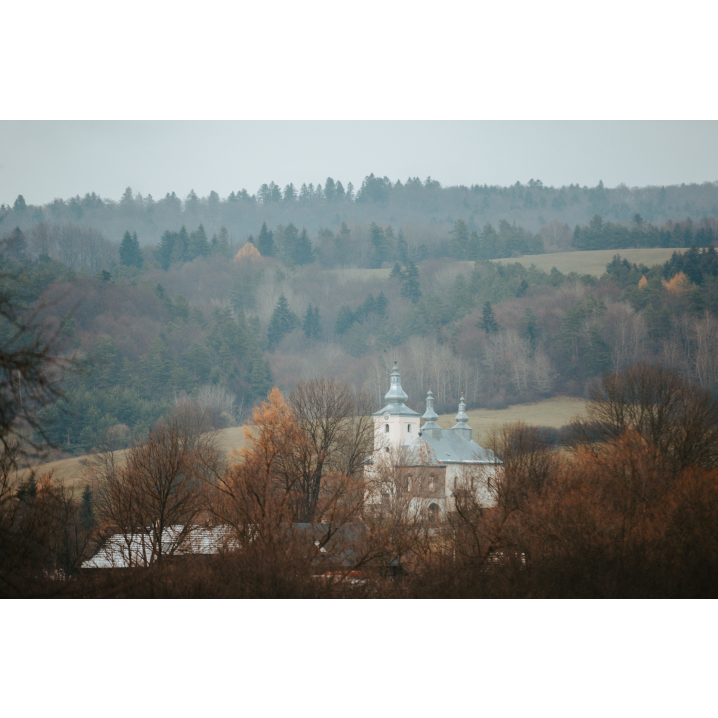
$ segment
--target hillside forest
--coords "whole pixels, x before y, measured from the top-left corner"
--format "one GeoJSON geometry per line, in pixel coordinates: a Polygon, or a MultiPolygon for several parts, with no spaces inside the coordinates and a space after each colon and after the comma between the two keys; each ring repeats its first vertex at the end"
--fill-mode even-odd
{"type": "MultiPolygon", "coordinates": [[[[369,175],[358,190],[328,178],[323,187],[263,185],[254,196],[243,190],[225,198],[169,195],[158,201],[126,191],[118,203],[89,194],[39,207],[27,205],[22,197],[0,209],[0,236],[4,237],[0,272],[4,290],[29,311],[38,308],[48,331],[57,332],[58,352],[73,363],[62,382],[64,396],[41,411],[42,437],[69,454],[85,454],[111,436],[119,449],[147,433],[160,417],[188,398],[213,407],[215,428],[238,424],[274,385],[285,391],[317,376],[335,378],[369,392],[380,407],[391,364],[398,359],[411,407],[420,411],[430,384],[440,413],[454,411],[462,390],[468,407],[498,408],[557,395],[586,396],[590,382],[609,370],[622,370],[640,361],[669,366],[710,393],[718,391],[718,257],[714,248],[718,226],[718,184],[658,188],[547,188],[537,181],[511,187],[444,187],[430,179],[394,183],[369,175]],[[616,250],[602,277],[526,267],[512,260],[523,255],[579,250],[616,250]],[[646,247],[681,248],[662,266],[634,265],[621,257],[622,249],[646,247]]],[[[11,327],[1,324],[2,342],[10,341],[11,327]]]]}

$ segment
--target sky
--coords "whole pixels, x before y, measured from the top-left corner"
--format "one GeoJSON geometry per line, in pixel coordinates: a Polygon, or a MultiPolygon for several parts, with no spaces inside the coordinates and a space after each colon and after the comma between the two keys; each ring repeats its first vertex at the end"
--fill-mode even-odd
{"type": "Polygon", "coordinates": [[[658,185],[718,181],[718,121],[300,121],[0,121],[0,203],[11,204],[20,193],[30,205],[92,192],[118,201],[126,187],[157,199],[174,190],[182,199],[193,189],[202,197],[216,190],[222,198],[243,188],[254,194],[262,183],[324,183],[327,176],[358,187],[369,173],[404,181],[408,177],[433,178],[445,185],[497,184],[502,186],[535,179],[554,186],[574,184],[594,186],[601,180],[607,187],[658,185]]]}

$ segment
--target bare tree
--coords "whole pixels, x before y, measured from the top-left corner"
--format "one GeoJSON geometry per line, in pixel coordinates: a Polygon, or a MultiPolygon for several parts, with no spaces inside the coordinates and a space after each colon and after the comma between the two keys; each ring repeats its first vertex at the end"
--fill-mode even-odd
{"type": "Polygon", "coordinates": [[[176,419],[158,424],[150,433],[146,440],[129,450],[124,464],[118,467],[113,461],[104,463],[109,470],[99,480],[97,494],[97,510],[106,530],[120,534],[126,551],[126,560],[129,565],[148,566],[176,553],[191,533],[205,507],[207,482],[221,471],[221,455],[212,436],[192,432],[198,426],[185,418],[185,422],[176,419]]]}
{"type": "MultiPolygon", "coordinates": [[[[355,392],[350,386],[336,380],[321,378],[299,383],[295,391],[290,394],[288,402],[296,419],[301,436],[300,440],[291,453],[286,457],[287,465],[296,476],[301,499],[297,517],[298,521],[316,521],[324,512],[322,505],[322,491],[327,488],[324,480],[330,475],[357,478],[363,471],[364,462],[371,453],[373,441],[373,422],[371,415],[372,401],[366,394],[355,392]]],[[[336,505],[333,499],[329,505],[336,505]]]]}
{"type": "Polygon", "coordinates": [[[639,363],[621,372],[605,375],[590,388],[590,402],[587,407],[587,418],[575,420],[572,425],[579,443],[589,446],[594,442],[617,440],[629,430],[636,431],[646,440],[652,443],[673,466],[679,470],[689,466],[701,466],[712,469],[718,466],[718,404],[707,391],[690,383],[673,370],[639,363]]]}

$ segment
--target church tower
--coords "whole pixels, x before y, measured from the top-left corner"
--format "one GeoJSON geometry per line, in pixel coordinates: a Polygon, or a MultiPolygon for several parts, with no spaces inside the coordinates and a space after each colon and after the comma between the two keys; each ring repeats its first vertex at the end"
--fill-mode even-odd
{"type": "Polygon", "coordinates": [[[374,445],[375,451],[391,451],[411,443],[419,436],[420,414],[405,405],[408,396],[401,387],[400,375],[397,364],[395,362],[390,377],[390,387],[384,398],[387,403],[385,407],[371,415],[374,417],[374,445]]]}

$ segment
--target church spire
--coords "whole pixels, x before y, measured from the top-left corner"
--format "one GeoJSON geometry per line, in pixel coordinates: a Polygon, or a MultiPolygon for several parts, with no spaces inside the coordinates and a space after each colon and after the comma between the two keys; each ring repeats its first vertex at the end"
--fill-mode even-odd
{"type": "Polygon", "coordinates": [[[465,411],[466,407],[463,393],[462,391],[459,406],[459,410],[455,418],[457,423],[451,430],[454,431],[467,440],[471,440],[472,438],[473,430],[468,425],[468,417],[465,411]]]}
{"type": "Polygon", "coordinates": [[[426,422],[421,429],[422,435],[426,434],[435,438],[440,438],[441,428],[435,423],[439,416],[435,413],[434,406],[434,398],[430,386],[426,398],[426,410],[422,418],[426,422]]]}
{"type": "Polygon", "coordinates": [[[389,391],[386,394],[384,398],[390,404],[402,404],[408,400],[408,395],[402,390],[400,376],[397,364],[395,361],[390,378],[391,383],[389,391]]]}

